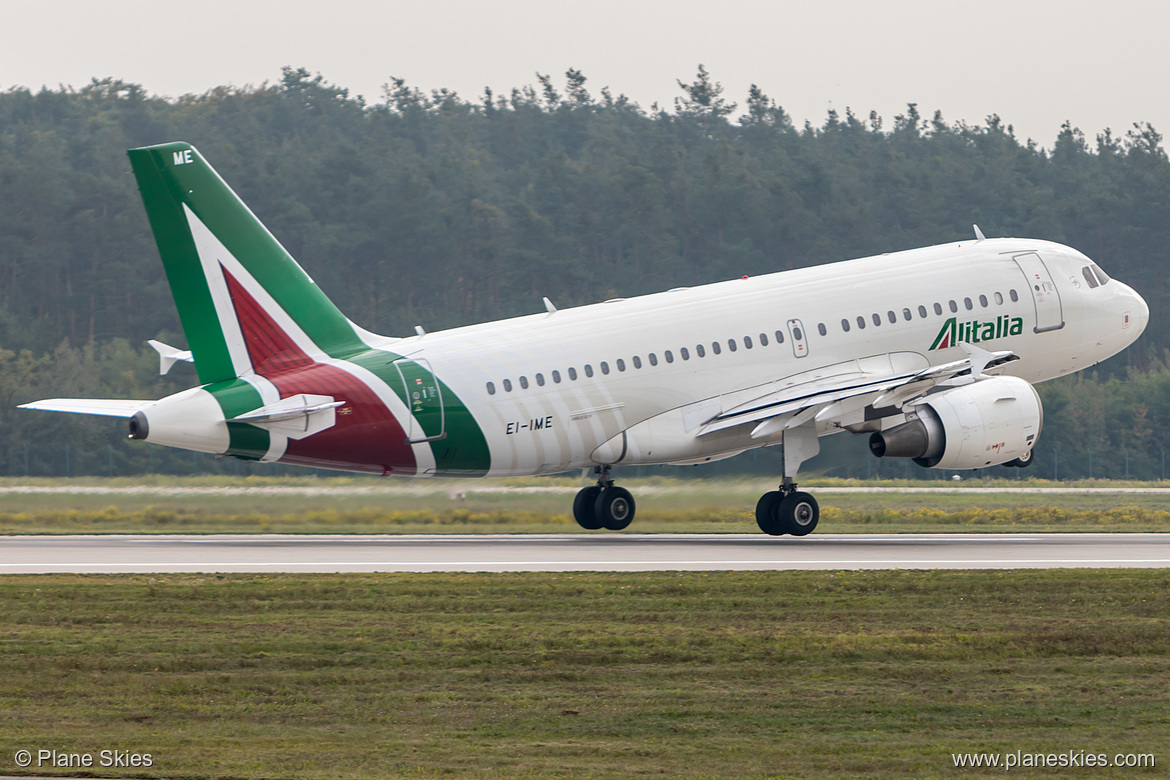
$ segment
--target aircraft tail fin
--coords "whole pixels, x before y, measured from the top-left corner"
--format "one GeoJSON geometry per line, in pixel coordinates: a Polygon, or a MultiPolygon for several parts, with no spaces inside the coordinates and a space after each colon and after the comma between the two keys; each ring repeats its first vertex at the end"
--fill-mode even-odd
{"type": "Polygon", "coordinates": [[[176,142],[134,149],[128,152],[200,381],[204,384],[227,380],[265,370],[277,370],[327,355],[340,357],[365,348],[359,331],[336,307],[191,144],[176,142]]]}

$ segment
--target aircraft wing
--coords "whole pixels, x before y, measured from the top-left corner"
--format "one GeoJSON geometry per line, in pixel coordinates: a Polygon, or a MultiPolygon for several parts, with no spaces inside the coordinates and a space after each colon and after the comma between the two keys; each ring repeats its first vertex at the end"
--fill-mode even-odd
{"type": "Polygon", "coordinates": [[[130,418],[137,412],[154,405],[157,401],[149,400],[94,399],[77,399],[57,398],[37,401],[19,405],[17,408],[103,416],[130,418]]]}
{"type": "Polygon", "coordinates": [[[961,360],[915,370],[907,370],[905,362],[894,359],[893,355],[862,359],[841,365],[836,372],[804,381],[792,383],[749,401],[725,410],[707,422],[698,433],[699,436],[753,423],[752,438],[762,438],[812,422],[825,422],[853,415],[869,406],[878,409],[892,406],[901,407],[918,399],[935,387],[968,384],[983,376],[983,372],[1020,358],[1010,352],[988,352],[972,345],[959,342],[969,355],[961,360]]]}

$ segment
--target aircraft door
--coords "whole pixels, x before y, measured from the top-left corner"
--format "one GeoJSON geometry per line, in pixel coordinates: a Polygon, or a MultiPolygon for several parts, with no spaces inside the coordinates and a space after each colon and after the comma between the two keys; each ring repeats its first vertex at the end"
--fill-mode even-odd
{"type": "Polygon", "coordinates": [[[1062,304],[1057,288],[1042,258],[1037,253],[1026,253],[1013,258],[1027,280],[1035,304],[1036,320],[1034,332],[1038,333],[1060,329],[1064,327],[1062,304]]]}
{"type": "Polygon", "coordinates": [[[800,358],[806,357],[808,353],[807,340],[807,335],[801,322],[799,319],[788,319],[787,326],[795,357],[800,358]]]}
{"type": "Polygon", "coordinates": [[[445,425],[445,413],[441,390],[439,384],[426,360],[420,358],[419,360],[401,359],[394,362],[403,384],[407,404],[411,414],[407,434],[407,442],[412,444],[442,440],[446,438],[445,425]]]}

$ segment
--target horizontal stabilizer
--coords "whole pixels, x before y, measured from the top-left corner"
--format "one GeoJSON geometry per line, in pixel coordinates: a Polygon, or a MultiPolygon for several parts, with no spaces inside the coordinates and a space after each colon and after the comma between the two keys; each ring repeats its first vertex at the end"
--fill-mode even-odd
{"type": "Polygon", "coordinates": [[[233,417],[232,422],[244,422],[259,426],[288,436],[294,439],[304,438],[333,426],[336,420],[335,409],[345,405],[347,401],[337,401],[331,396],[304,394],[299,394],[233,417]]]}
{"type": "Polygon", "coordinates": [[[192,352],[188,350],[181,350],[161,342],[152,339],[147,342],[159,355],[160,362],[159,375],[162,376],[167,374],[175,362],[193,362],[192,352]]]}
{"type": "Polygon", "coordinates": [[[139,411],[154,405],[157,401],[149,400],[94,399],[74,399],[58,398],[32,402],[18,406],[17,408],[125,418],[129,418],[139,411]]]}

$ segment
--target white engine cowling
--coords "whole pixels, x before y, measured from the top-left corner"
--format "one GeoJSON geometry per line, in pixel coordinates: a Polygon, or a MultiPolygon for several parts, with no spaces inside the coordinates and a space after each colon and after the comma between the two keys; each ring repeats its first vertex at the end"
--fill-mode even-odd
{"type": "Polygon", "coordinates": [[[1043,413],[1039,396],[1030,383],[1017,377],[999,376],[930,395],[915,407],[917,418],[886,431],[872,434],[869,442],[871,451],[878,457],[909,457],[922,466],[947,469],[973,469],[1002,464],[1029,455],[1042,429],[1043,413]]]}

